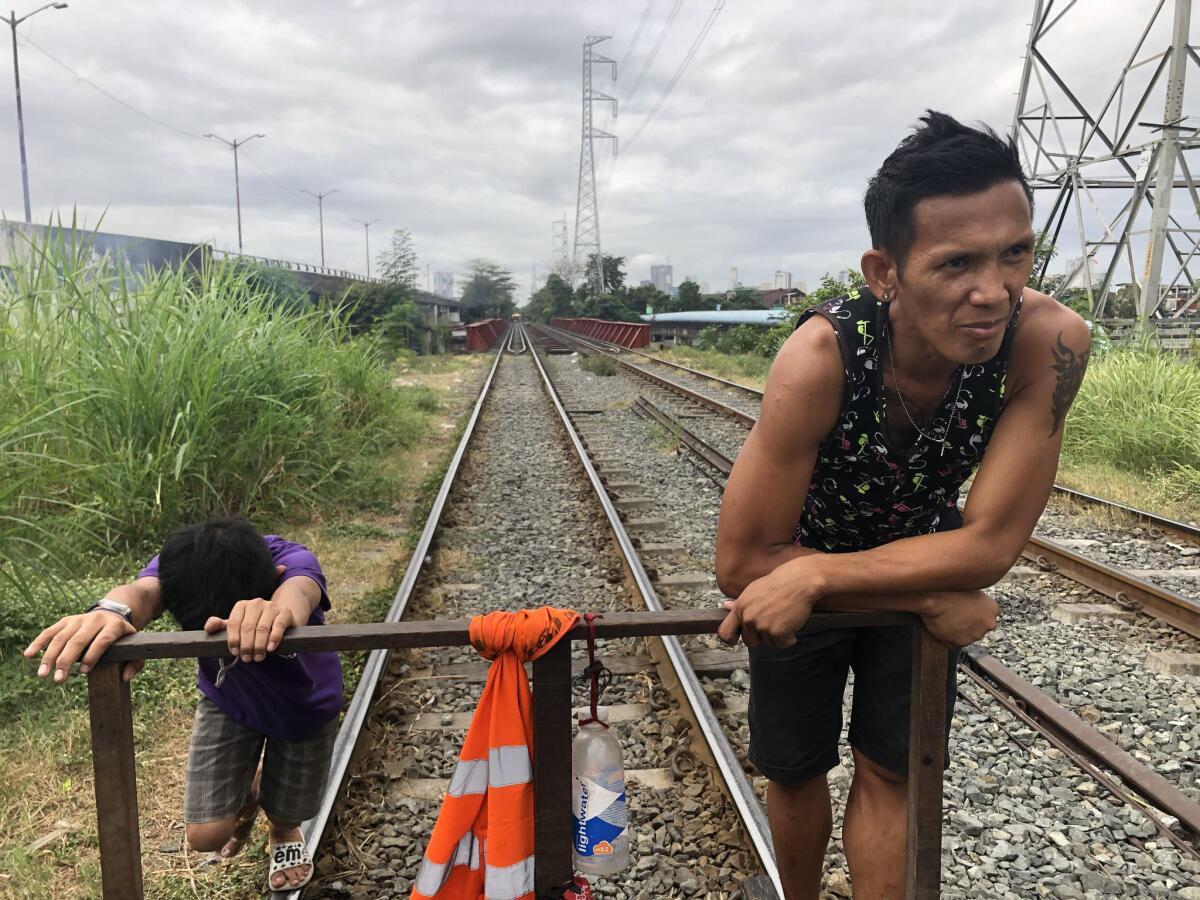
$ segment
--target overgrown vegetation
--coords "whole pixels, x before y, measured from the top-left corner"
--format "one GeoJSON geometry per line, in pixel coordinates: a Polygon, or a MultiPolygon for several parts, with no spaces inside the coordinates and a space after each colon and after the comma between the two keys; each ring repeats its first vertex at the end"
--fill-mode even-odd
{"type": "Polygon", "coordinates": [[[609,357],[602,354],[590,354],[582,357],[580,361],[580,366],[586,371],[592,374],[600,376],[614,376],[617,372],[617,364],[609,357]]]}
{"type": "Polygon", "coordinates": [[[28,592],[34,579],[76,576],[93,559],[144,550],[176,524],[220,512],[244,512],[261,522],[300,517],[358,488],[370,455],[417,438],[418,399],[392,389],[375,337],[353,338],[339,312],[316,309],[280,313],[277,295],[246,271],[228,263],[163,271],[135,278],[121,273],[105,259],[93,260],[87,244],[48,237],[0,285],[0,593],[28,592]]]}
{"type": "Polygon", "coordinates": [[[1188,360],[1149,348],[1118,348],[1093,358],[1068,418],[1064,441],[1064,463],[1070,466],[1102,466],[1143,477],[1153,499],[1163,503],[1200,504],[1200,432],[1197,428],[1197,415],[1200,410],[1200,366],[1195,359],[1188,360]]]}

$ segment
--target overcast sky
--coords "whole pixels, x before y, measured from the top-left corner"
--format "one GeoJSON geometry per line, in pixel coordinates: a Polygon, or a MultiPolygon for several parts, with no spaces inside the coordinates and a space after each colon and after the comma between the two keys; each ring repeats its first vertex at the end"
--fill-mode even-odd
{"type": "MultiPolygon", "coordinates": [[[[246,252],[316,262],[319,256],[316,204],[297,191],[340,189],[326,200],[325,240],[328,265],[364,270],[363,228],[352,219],[371,220],[372,253],[396,226],[411,229],[422,268],[460,272],[469,257],[493,257],[517,273],[523,303],[534,266],[542,273],[552,260],[552,220],[567,214],[573,239],[579,158],[581,43],[586,34],[612,34],[598,49],[625,64],[615,85],[598,65],[595,85],[623,101],[661,36],[661,49],[615,122],[597,105],[596,124],[627,139],[641,126],[714,7],[713,0],[474,0],[206,3],[71,0],[70,9],[44,11],[21,26],[21,69],[34,220],[72,212],[108,231],[236,247],[232,154],[224,145],[197,137],[211,131],[233,139],[264,131],[241,155],[242,207],[246,252]],[[129,105],[193,136],[158,125],[114,102],[43,55],[39,47],[129,105]]],[[[651,263],[672,262],[676,284],[689,274],[717,289],[727,287],[731,266],[748,285],[770,280],[779,268],[814,286],[821,273],[856,265],[867,244],[860,201],[866,180],[925,107],[1010,128],[1032,0],[842,0],[727,0],[701,48],[656,117],[614,163],[599,143],[603,250],[625,256],[630,280],[648,278],[651,263]]],[[[1056,65],[1087,82],[1089,72],[1111,71],[1153,4],[1148,0],[1083,0],[1061,28],[1056,65]]],[[[0,206],[9,218],[21,218],[22,206],[13,97],[0,87],[0,206]]]]}

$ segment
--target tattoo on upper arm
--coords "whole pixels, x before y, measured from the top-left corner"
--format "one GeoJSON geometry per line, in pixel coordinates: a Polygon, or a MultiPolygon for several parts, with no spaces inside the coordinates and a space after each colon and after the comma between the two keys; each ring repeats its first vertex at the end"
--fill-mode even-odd
{"type": "Polygon", "coordinates": [[[1081,354],[1077,354],[1063,342],[1061,330],[1057,339],[1057,346],[1050,348],[1055,361],[1051,366],[1057,373],[1057,379],[1051,402],[1053,419],[1051,431],[1048,436],[1053,437],[1061,427],[1073,400],[1082,382],[1089,358],[1090,348],[1081,354]]]}

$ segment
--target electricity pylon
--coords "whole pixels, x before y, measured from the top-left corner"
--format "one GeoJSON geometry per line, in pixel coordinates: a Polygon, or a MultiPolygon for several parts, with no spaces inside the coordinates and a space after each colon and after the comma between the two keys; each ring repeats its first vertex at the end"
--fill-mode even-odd
{"type": "Polygon", "coordinates": [[[592,278],[597,292],[602,292],[605,288],[600,236],[599,210],[597,205],[593,139],[612,140],[613,156],[617,153],[617,136],[593,127],[593,102],[608,102],[612,104],[613,118],[617,116],[617,99],[592,88],[592,65],[597,64],[610,64],[614,82],[617,76],[617,62],[594,52],[593,47],[611,36],[588,36],[583,44],[582,99],[582,139],[578,188],[573,265],[577,272],[593,256],[597,262],[592,278]]]}
{"type": "Polygon", "coordinates": [[[1070,24],[1089,13],[1069,1],[1056,10],[1056,0],[1036,0],[1012,130],[1033,188],[1048,205],[1040,227],[1059,250],[1078,239],[1078,258],[1072,257],[1064,284],[1085,286],[1094,314],[1101,315],[1119,278],[1126,275],[1136,298],[1137,317],[1142,323],[1155,314],[1178,316],[1192,303],[1164,309],[1166,295],[1188,295],[1200,269],[1200,198],[1187,154],[1200,148],[1199,128],[1188,124],[1184,108],[1185,75],[1190,62],[1200,65],[1200,60],[1188,39],[1192,0],[1174,0],[1172,17],[1163,14],[1169,0],[1157,0],[1139,30],[1131,5],[1119,5],[1128,20],[1120,29],[1135,39],[1127,60],[1108,82],[1094,73],[1061,73],[1049,62],[1058,46],[1076,48],[1070,24]],[[1076,235],[1062,236],[1068,215],[1074,219],[1076,235]],[[1140,273],[1135,260],[1145,254],[1140,273]],[[1153,120],[1161,107],[1162,119],[1153,120]]]}

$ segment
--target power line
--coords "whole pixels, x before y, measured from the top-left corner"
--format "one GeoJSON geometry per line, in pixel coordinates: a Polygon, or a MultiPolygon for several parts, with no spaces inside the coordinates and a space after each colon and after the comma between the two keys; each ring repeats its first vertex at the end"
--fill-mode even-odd
{"type": "Polygon", "coordinates": [[[624,106],[630,101],[641,85],[645,76],[662,46],[683,4],[683,0],[675,0],[671,11],[665,23],[651,52],[645,61],[634,83],[621,102],[624,106]]]}
{"type": "Polygon", "coordinates": [[[72,75],[78,81],[87,85],[113,102],[121,106],[137,115],[162,127],[182,135],[199,140],[205,140],[204,136],[175,126],[159,119],[150,114],[143,111],[122,100],[77,71],[42,47],[26,35],[22,38],[30,46],[72,75]]]}
{"type": "Polygon", "coordinates": [[[273,176],[246,151],[242,151],[242,155],[263,175],[276,187],[283,192],[296,197],[301,196],[301,191],[288,187],[273,176]]]}
{"type": "Polygon", "coordinates": [[[656,116],[682,76],[712,27],[724,6],[726,0],[717,0],[708,17],[689,50],[655,104],[631,137],[625,143],[626,151],[656,116]]]}
{"type": "Polygon", "coordinates": [[[655,4],[656,0],[648,0],[647,4],[637,28],[631,40],[618,64],[618,71],[623,71],[625,64],[635,49],[655,4]]]}

